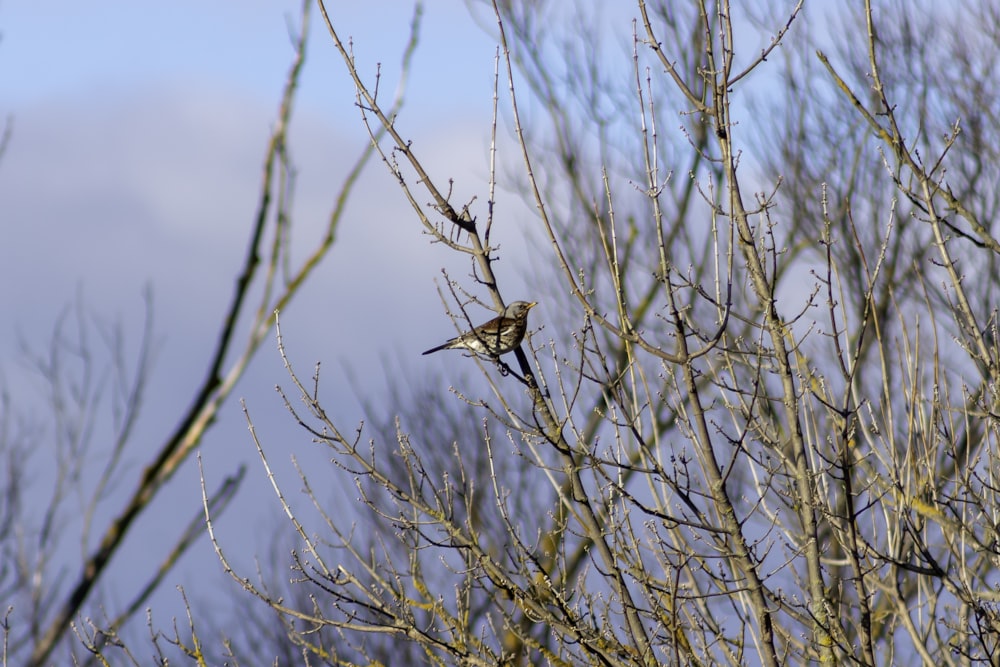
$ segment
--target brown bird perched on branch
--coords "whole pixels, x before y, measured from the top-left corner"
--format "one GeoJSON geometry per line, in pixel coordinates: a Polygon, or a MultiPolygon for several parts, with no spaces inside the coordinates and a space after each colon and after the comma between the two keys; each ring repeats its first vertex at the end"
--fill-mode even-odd
{"type": "Polygon", "coordinates": [[[533,302],[516,301],[507,306],[501,315],[461,335],[451,339],[443,344],[423,352],[424,355],[445,349],[463,349],[478,353],[496,357],[511,351],[521,344],[526,331],[528,311],[537,304],[533,302]]]}

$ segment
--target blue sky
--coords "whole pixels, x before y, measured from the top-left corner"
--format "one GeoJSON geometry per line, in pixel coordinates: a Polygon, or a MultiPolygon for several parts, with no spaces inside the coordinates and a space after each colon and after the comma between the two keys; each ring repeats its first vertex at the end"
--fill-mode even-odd
{"type": "MultiPolygon", "coordinates": [[[[53,465],[44,383],[24,357],[22,343],[44,353],[56,321],[79,296],[96,315],[124,326],[128,350],[134,353],[143,318],[143,293],[148,285],[154,294],[155,357],[145,407],[122,473],[98,515],[88,550],[135,485],[143,467],[188,405],[200,380],[241,262],[257,202],[262,159],[292,55],[286,20],[297,25],[300,4],[283,0],[49,3],[24,0],[0,0],[0,117],[13,116],[13,139],[0,165],[0,381],[20,411],[40,425],[29,476],[40,499],[48,498],[53,465]]],[[[455,333],[437,294],[442,268],[470,286],[469,263],[424,235],[391,177],[376,160],[360,181],[333,250],[282,318],[284,341],[300,374],[309,378],[316,362],[323,362],[325,407],[349,431],[364,418],[354,392],[377,398],[387,382],[435,374],[442,392],[470,363],[457,354],[419,355],[455,333]]],[[[495,42],[475,23],[461,0],[429,0],[400,128],[439,185],[453,178],[456,203],[478,196],[473,212],[485,218],[495,42]]],[[[322,499],[351,506],[354,487],[336,488],[326,456],[291,422],[273,388],[290,384],[272,342],[262,349],[201,447],[210,486],[246,463],[248,476],[236,502],[216,526],[227,554],[244,575],[254,577],[254,555],[287,554],[289,548],[274,548],[273,530],[282,520],[238,406],[244,397],[276,473],[292,503],[303,503],[290,461],[293,455],[313,477],[322,499]]],[[[299,172],[293,236],[300,258],[323,228],[342,178],[366,141],[351,86],[318,14],[314,11],[311,48],[296,105],[291,150],[299,172]]],[[[198,471],[192,460],[163,492],[120,551],[101,599],[112,616],[153,569],[201,504],[198,471]]],[[[330,2],[342,35],[352,37],[361,71],[370,80],[381,61],[384,92],[394,89],[413,6],[409,1],[330,2]]],[[[154,622],[161,628],[182,611],[176,585],[183,585],[197,605],[208,600],[222,613],[231,613],[233,586],[228,585],[208,542],[202,539],[169,577],[153,602],[154,622]]],[[[517,221],[531,221],[534,215],[500,184],[494,238],[504,249],[497,273],[506,299],[533,298],[523,276],[529,260],[517,221]]],[[[64,578],[75,579],[81,543],[79,525],[69,525],[63,543],[64,578]]],[[[94,434],[96,452],[107,446],[107,406],[94,434]]],[[[534,327],[545,323],[545,303],[532,312],[534,327]]],[[[756,53],[765,42],[755,36],[745,53],[756,53]]],[[[507,150],[500,163],[516,162],[516,152],[507,150]]]]}
{"type": "MultiPolygon", "coordinates": [[[[156,352],[146,405],[124,471],[96,524],[95,540],[120,499],[131,492],[145,462],[191,400],[232,290],[255,207],[264,150],[292,54],[285,19],[297,24],[299,4],[279,1],[134,3],[106,2],[42,4],[25,0],[0,1],[0,115],[13,117],[13,138],[0,166],[0,284],[0,377],[18,409],[44,425],[30,470],[43,498],[51,472],[43,382],[25,359],[22,344],[44,353],[55,323],[78,296],[104,320],[121,323],[132,351],[141,332],[144,287],[153,288],[156,352]]],[[[282,319],[286,343],[305,376],[322,360],[332,409],[349,426],[363,418],[343,372],[350,367],[368,395],[382,388],[386,370],[402,365],[418,373],[456,361],[418,354],[454,333],[434,287],[445,266],[458,278],[468,274],[468,264],[427,241],[387,172],[375,161],[361,182],[334,251],[282,319]]],[[[459,202],[473,193],[484,208],[495,43],[472,22],[463,2],[435,0],[429,4],[401,126],[437,179],[455,178],[459,202]]],[[[315,11],[312,42],[292,132],[292,151],[300,171],[294,236],[303,249],[323,227],[341,178],[365,141],[348,81],[315,11]]],[[[278,515],[235,399],[202,444],[210,483],[248,462],[248,480],[219,530],[236,561],[246,566],[270,541],[265,529],[278,515]]],[[[192,464],[172,481],[114,562],[116,583],[107,588],[109,614],[131,593],[130,582],[144,579],[200,503],[197,472],[192,464]]],[[[272,388],[287,381],[273,345],[265,346],[233,398],[246,398],[279,473],[297,490],[289,458],[324,460],[290,422],[272,388]]],[[[369,76],[380,61],[387,85],[394,86],[412,8],[409,2],[349,3],[335,19],[354,42],[362,69],[369,76]]],[[[179,610],[175,584],[190,588],[223,581],[217,561],[204,541],[185,559],[153,604],[161,624],[179,610]]],[[[64,538],[66,563],[73,563],[81,545],[76,525],[64,538]]],[[[524,215],[521,205],[500,193],[500,213],[524,215]]],[[[518,290],[516,256],[498,270],[518,290]]],[[[95,448],[102,452],[107,420],[98,425],[95,448]]],[[[512,233],[506,248],[521,247],[512,233]]]]}

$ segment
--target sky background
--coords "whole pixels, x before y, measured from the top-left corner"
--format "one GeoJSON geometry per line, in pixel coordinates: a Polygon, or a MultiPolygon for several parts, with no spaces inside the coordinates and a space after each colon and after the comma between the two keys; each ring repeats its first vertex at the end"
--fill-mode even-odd
{"type": "MultiPolygon", "coordinates": [[[[241,266],[258,203],[263,160],[293,52],[288,29],[298,30],[300,3],[283,0],[49,3],[0,0],[0,118],[12,118],[12,138],[0,165],[0,387],[11,399],[2,427],[32,436],[27,481],[36,523],[54,489],[56,427],[47,398],[48,386],[34,359],[46,359],[58,321],[73,341],[75,305],[81,303],[100,362],[109,358],[94,331],[121,325],[125,360],[133,366],[145,315],[145,293],[152,293],[154,358],[141,415],[121,470],[96,514],[92,533],[82,537],[73,497],[66,500],[59,555],[47,575],[74,582],[81,562],[134,489],[143,469],[188,407],[206,369],[241,266]]],[[[374,415],[364,415],[359,396],[379,406],[388,389],[429,384],[444,393],[477,370],[458,353],[419,354],[455,334],[439,297],[443,271],[472,288],[468,259],[430,241],[384,166],[376,158],[356,187],[332,250],[281,318],[288,356],[305,379],[321,361],[323,406],[347,432],[374,415]]],[[[311,488],[338,513],[356,507],[357,491],[285,411],[273,387],[290,384],[272,339],[262,347],[200,448],[210,488],[245,464],[248,475],[235,502],[215,525],[223,547],[240,574],[254,578],[255,558],[286,557],[293,544],[249,434],[238,401],[244,399],[286,497],[300,508],[306,504],[291,458],[310,471],[311,488]]],[[[462,0],[429,0],[409,81],[407,101],[397,126],[440,187],[452,179],[456,206],[477,197],[471,211],[485,221],[496,40],[486,31],[493,22],[479,4],[480,26],[462,0]]],[[[349,79],[317,12],[313,13],[309,53],[296,101],[289,149],[298,172],[292,233],[296,266],[324,231],[344,176],[367,142],[349,79]]],[[[101,585],[101,603],[115,616],[202,507],[198,468],[192,458],[160,494],[130,534],[101,585]]],[[[360,71],[370,84],[381,62],[383,96],[395,89],[413,10],[409,0],[330,2],[340,34],[352,39],[360,71]]],[[[168,577],[151,604],[157,628],[184,614],[177,586],[184,586],[197,609],[225,617],[244,599],[224,573],[206,538],[200,540],[168,577]]],[[[528,241],[538,217],[511,189],[500,168],[492,242],[501,244],[497,275],[505,300],[533,299],[540,290],[526,283],[537,260],[528,241]]],[[[603,47],[631,54],[628,38],[634,6],[599,3],[601,25],[619,25],[603,47]]],[[[97,414],[90,472],[96,475],[111,444],[108,386],[97,414]]],[[[517,165],[506,118],[501,123],[499,164],[517,165]]],[[[738,52],[756,55],[771,35],[748,29],[738,52]]],[[[555,334],[545,301],[532,312],[531,327],[544,327],[541,341],[555,334]]],[[[62,376],[75,377],[80,364],[69,356],[62,376]]],[[[766,98],[766,77],[751,90],[766,98]]],[[[770,190],[775,174],[760,179],[770,190]]]]}
{"type": "MultiPolygon", "coordinates": [[[[44,380],[31,358],[46,357],[56,324],[80,302],[92,321],[123,327],[130,366],[142,332],[145,290],[153,292],[154,358],[143,411],[123,469],[97,516],[88,552],[192,397],[200,382],[240,267],[254,215],[264,153],[292,55],[287,22],[298,25],[300,4],[274,1],[134,3],[105,1],[47,4],[18,0],[0,0],[0,116],[12,118],[13,136],[0,165],[0,313],[0,381],[11,398],[11,411],[0,418],[30,423],[37,443],[28,464],[31,497],[46,500],[52,492],[54,436],[44,380]]],[[[454,334],[437,292],[442,267],[464,279],[469,263],[430,243],[383,166],[374,160],[360,182],[333,250],[282,318],[284,341],[304,377],[322,361],[326,407],[349,428],[364,417],[348,380],[354,377],[363,396],[378,397],[388,382],[453,368],[461,355],[421,357],[420,352],[454,334]]],[[[478,194],[473,212],[484,218],[495,45],[457,0],[429,2],[400,126],[436,179],[454,178],[457,203],[478,194]]],[[[278,473],[298,492],[289,458],[325,465],[326,457],[294,426],[273,390],[276,384],[289,385],[273,342],[263,347],[201,447],[210,485],[247,463],[249,471],[241,493],[218,526],[224,546],[237,564],[250,569],[255,554],[267,555],[279,515],[237,402],[245,398],[278,473]]],[[[314,11],[311,42],[291,133],[293,158],[299,171],[293,235],[299,254],[322,232],[343,176],[366,142],[352,88],[318,14],[314,11]]],[[[192,459],[156,500],[113,562],[114,582],[104,581],[109,615],[116,613],[139,581],[144,581],[200,506],[199,475],[192,459]]],[[[385,91],[394,90],[413,4],[391,1],[330,3],[343,36],[352,36],[361,71],[370,78],[381,61],[385,91]]],[[[153,602],[154,616],[164,627],[181,609],[175,585],[229,608],[232,595],[211,593],[226,581],[206,539],[201,541],[179,565],[153,602]]],[[[507,253],[498,270],[506,299],[531,298],[520,277],[527,247],[511,221],[493,232],[507,253]]],[[[80,527],[70,522],[62,539],[65,579],[76,580],[81,549],[80,527]]],[[[526,208],[500,188],[497,213],[500,221],[526,220],[526,208]]],[[[94,432],[95,454],[108,450],[109,409],[104,404],[94,432]]],[[[313,480],[321,492],[350,503],[354,489],[327,489],[313,480]]]]}

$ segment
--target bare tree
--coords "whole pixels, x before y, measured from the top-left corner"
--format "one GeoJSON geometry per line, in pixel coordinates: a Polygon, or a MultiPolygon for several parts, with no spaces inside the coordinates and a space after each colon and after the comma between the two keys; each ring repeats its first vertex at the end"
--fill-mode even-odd
{"type": "MultiPolygon", "coordinates": [[[[531,258],[559,317],[505,359],[455,357],[454,364],[481,370],[481,380],[456,383],[455,396],[396,395],[370,430],[334,423],[320,400],[321,376],[308,381],[290,365],[286,407],[311,439],[328,449],[338,478],[356,484],[358,503],[351,513],[324,505],[305,472],[300,476],[320,520],[297,514],[279,483],[273,489],[297,536],[292,583],[276,590],[231,569],[224,546],[212,537],[226,570],[280,618],[289,642],[310,663],[390,662],[394,656],[436,664],[885,664],[968,665],[1000,662],[998,452],[997,239],[993,236],[1000,123],[993,105],[1000,36],[994,2],[948,9],[892,0],[836,9],[777,2],[740,15],[727,1],[639,2],[630,21],[556,3],[491,3],[482,21],[498,42],[493,150],[509,146],[496,137],[502,112],[512,121],[519,185],[538,216],[526,223],[540,239],[531,258]]],[[[378,95],[378,80],[360,71],[323,1],[319,2],[330,36],[354,82],[362,124],[421,225],[442,248],[468,256],[476,283],[450,283],[457,327],[477,324],[473,299],[505,303],[493,271],[497,239],[521,231],[493,207],[498,167],[480,203],[451,201],[444,175],[431,174],[378,95]]],[[[269,447],[254,437],[268,473],[269,447]]]]}

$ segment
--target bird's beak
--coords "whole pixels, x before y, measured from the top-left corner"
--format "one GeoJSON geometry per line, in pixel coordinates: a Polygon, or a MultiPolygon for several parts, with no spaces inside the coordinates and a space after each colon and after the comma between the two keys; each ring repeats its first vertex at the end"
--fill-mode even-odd
{"type": "Polygon", "coordinates": [[[527,305],[527,309],[530,309],[537,305],[537,302],[531,302],[527,305]]]}

